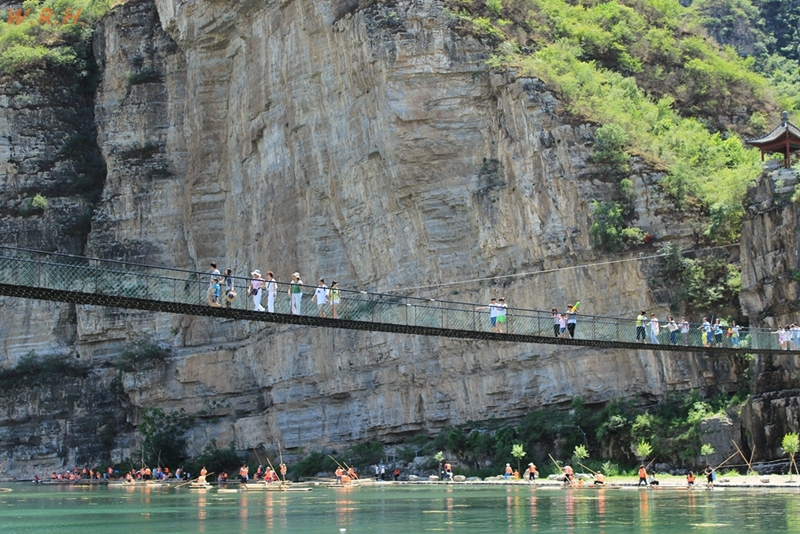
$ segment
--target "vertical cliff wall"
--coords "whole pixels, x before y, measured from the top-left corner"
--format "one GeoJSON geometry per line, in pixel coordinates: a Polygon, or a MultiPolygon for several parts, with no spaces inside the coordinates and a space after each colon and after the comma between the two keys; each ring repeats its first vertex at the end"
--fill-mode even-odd
{"type": "MultiPolygon", "coordinates": [[[[113,10],[96,34],[95,53],[102,76],[94,101],[98,144],[109,171],[85,246],[88,254],[203,270],[211,259],[243,276],[255,268],[274,270],[281,281],[298,269],[309,283],[319,276],[338,279],[341,286],[385,290],[548,269],[548,274],[507,279],[502,283],[427,289],[426,294],[477,302],[502,294],[513,306],[547,309],[580,300],[586,313],[633,316],[642,308],[658,310],[643,262],[611,262],[589,244],[590,202],[615,197],[619,185],[605,178],[590,161],[595,127],[569,115],[542,81],[493,72],[484,65],[491,49],[471,35],[458,33],[442,4],[432,0],[378,4],[357,11],[337,2],[161,1],[132,1],[113,10]]],[[[366,438],[390,440],[471,420],[520,417],[533,408],[567,405],[575,395],[594,405],[616,397],[638,396],[644,403],[676,390],[729,391],[736,387],[736,368],[728,359],[645,351],[611,351],[472,342],[279,326],[80,307],[69,323],[76,333],[68,348],[98,371],[88,386],[107,390],[116,376],[116,407],[135,425],[141,408],[185,409],[198,417],[189,444],[197,449],[209,438],[244,449],[279,441],[290,448],[339,445],[366,438]],[[105,371],[129,340],[139,337],[172,345],[171,358],[154,369],[130,372],[105,371]]],[[[636,162],[634,180],[640,228],[688,245],[692,239],[691,214],[678,214],[658,188],[660,174],[636,162]]],[[[119,419],[119,434],[108,454],[116,461],[130,455],[130,429],[119,419]]],[[[44,354],[61,325],[46,322],[34,338],[44,354]]],[[[16,337],[9,333],[6,365],[13,365],[21,355],[16,337]]],[[[32,455],[24,465],[49,469],[59,458],[32,455]]],[[[6,301],[3,308],[13,314],[29,304],[6,301]]],[[[34,318],[48,314],[44,306],[27,313],[34,318]]],[[[20,425],[9,415],[9,427],[20,425]]]]}
{"type": "MultiPolygon", "coordinates": [[[[742,269],[742,290],[741,299],[743,310],[755,325],[774,328],[793,323],[800,323],[800,241],[798,207],[790,201],[798,182],[796,171],[776,168],[777,162],[772,162],[758,184],[750,190],[747,218],[743,226],[741,245],[742,269]]],[[[751,371],[753,378],[753,397],[744,408],[743,419],[750,443],[756,446],[756,457],[765,460],[784,455],[779,446],[785,433],[800,431],[800,359],[796,356],[755,356],[751,371]]]]}

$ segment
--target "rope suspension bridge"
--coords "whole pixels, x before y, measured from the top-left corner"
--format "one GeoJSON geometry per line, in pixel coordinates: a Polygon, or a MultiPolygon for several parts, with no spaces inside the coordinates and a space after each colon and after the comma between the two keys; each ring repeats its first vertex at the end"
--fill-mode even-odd
{"type": "Polygon", "coordinates": [[[244,295],[251,279],[233,277],[239,297],[228,305],[212,306],[206,301],[211,273],[0,246],[0,295],[18,298],[242,320],[355,330],[444,337],[448,338],[590,347],[716,354],[800,354],[799,350],[783,351],[774,330],[750,328],[741,330],[738,347],[725,338],[719,346],[706,347],[701,332],[694,324],[686,338],[678,333],[676,345],[670,343],[668,330],[662,327],[658,345],[636,342],[637,325],[634,319],[585,315],[581,313],[575,338],[555,337],[551,312],[508,307],[503,332],[492,331],[485,305],[342,289],[337,307],[338,318],[320,317],[313,294],[314,286],[305,286],[300,314],[291,314],[288,283],[277,283],[274,313],[252,310],[252,300],[244,295]]]}

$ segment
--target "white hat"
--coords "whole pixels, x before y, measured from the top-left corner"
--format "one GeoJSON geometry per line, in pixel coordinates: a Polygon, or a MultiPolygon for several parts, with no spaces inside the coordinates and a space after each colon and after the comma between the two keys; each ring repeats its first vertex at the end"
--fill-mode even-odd
{"type": "Polygon", "coordinates": [[[300,278],[300,274],[299,272],[295,272],[292,276],[298,278],[300,278]]]}
{"type": "Polygon", "coordinates": [[[253,270],[255,271],[251,272],[251,275],[259,276],[260,278],[261,274],[259,270],[253,270]]]}

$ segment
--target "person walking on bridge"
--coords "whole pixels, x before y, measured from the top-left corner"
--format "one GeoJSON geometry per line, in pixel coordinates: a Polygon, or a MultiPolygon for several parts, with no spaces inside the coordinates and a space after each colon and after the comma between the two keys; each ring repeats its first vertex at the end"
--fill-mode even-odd
{"type": "Polygon", "coordinates": [[[328,288],[324,283],[324,279],[320,278],[318,282],[318,286],[315,290],[314,297],[315,295],[316,303],[318,308],[319,316],[323,318],[326,317],[324,309],[328,301],[328,297],[329,293],[328,288]]]}
{"type": "Polygon", "coordinates": [[[689,342],[688,338],[690,329],[690,325],[684,316],[683,318],[682,316],[680,324],[679,324],[684,346],[688,346],[689,342]]]}
{"type": "Polygon", "coordinates": [[[577,311],[575,309],[573,305],[568,305],[567,310],[567,328],[571,339],[575,337],[575,332],[577,321],[576,315],[577,311]]]}
{"type": "Polygon", "coordinates": [[[219,283],[222,279],[220,271],[218,270],[215,262],[211,262],[210,265],[211,270],[209,287],[207,293],[207,301],[210,306],[215,307],[220,307],[219,298],[219,283]]]}
{"type": "Polygon", "coordinates": [[[274,306],[275,298],[277,290],[277,283],[274,277],[274,273],[271,271],[267,271],[266,276],[267,274],[265,285],[267,297],[267,311],[270,313],[274,313],[274,306]]]}
{"type": "Polygon", "coordinates": [[[253,297],[254,311],[262,312],[266,310],[261,305],[262,292],[263,286],[264,281],[259,270],[254,270],[250,275],[254,277],[251,281],[250,293],[253,297]]]}
{"type": "Polygon", "coordinates": [[[648,324],[649,330],[649,342],[652,344],[659,344],[658,336],[660,331],[659,321],[655,314],[651,314],[650,320],[648,324]]]}
{"type": "Polygon", "coordinates": [[[291,301],[291,315],[301,315],[302,306],[303,284],[299,272],[295,272],[292,276],[292,280],[288,291],[291,301]]]}
{"type": "Polygon", "coordinates": [[[232,303],[236,298],[237,296],[234,289],[234,279],[232,273],[232,269],[229,268],[225,270],[224,282],[225,282],[225,308],[231,308],[232,303]]]}
{"type": "Polygon", "coordinates": [[[490,302],[487,306],[477,307],[476,306],[475,310],[488,310],[490,315],[490,325],[493,332],[497,332],[497,318],[499,310],[497,303],[496,298],[491,298],[490,302]]]}
{"type": "Polygon", "coordinates": [[[498,300],[497,311],[497,329],[498,333],[504,333],[504,330],[507,319],[507,305],[503,297],[498,300]]]}
{"type": "Polygon", "coordinates": [[[647,319],[646,313],[643,309],[636,319],[636,339],[637,343],[641,338],[641,343],[646,343],[646,329],[644,324],[647,319]]]}

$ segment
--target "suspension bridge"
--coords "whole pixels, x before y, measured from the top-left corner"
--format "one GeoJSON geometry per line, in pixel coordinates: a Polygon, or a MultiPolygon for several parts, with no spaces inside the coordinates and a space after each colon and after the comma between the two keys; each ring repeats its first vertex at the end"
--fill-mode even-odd
{"type": "Polygon", "coordinates": [[[737,347],[726,337],[720,346],[707,347],[695,323],[687,336],[677,335],[677,344],[671,344],[668,330],[662,326],[658,344],[643,344],[636,340],[637,326],[635,319],[586,315],[580,314],[575,338],[555,336],[552,312],[515,308],[507,308],[503,332],[492,331],[486,305],[341,289],[336,318],[332,318],[330,306],[325,307],[327,317],[320,317],[313,294],[315,286],[305,285],[300,314],[292,314],[290,309],[289,284],[277,283],[274,313],[253,310],[252,299],[246,296],[251,278],[233,277],[238,296],[233,302],[219,306],[208,305],[207,296],[211,273],[63,254],[43,251],[0,246],[0,295],[19,298],[189,315],[342,329],[480,340],[572,346],[717,354],[800,354],[799,350],[783,351],[775,331],[756,328],[742,329],[737,347]]]}

